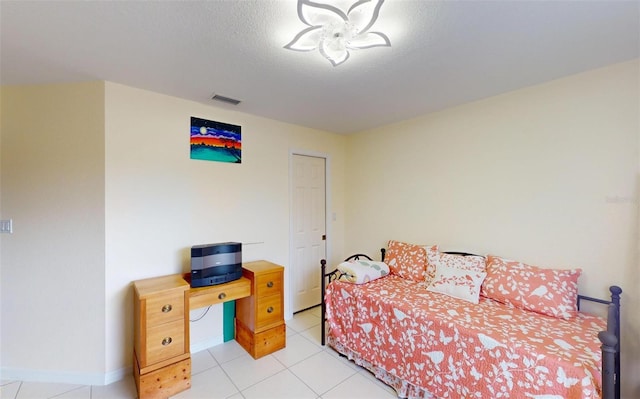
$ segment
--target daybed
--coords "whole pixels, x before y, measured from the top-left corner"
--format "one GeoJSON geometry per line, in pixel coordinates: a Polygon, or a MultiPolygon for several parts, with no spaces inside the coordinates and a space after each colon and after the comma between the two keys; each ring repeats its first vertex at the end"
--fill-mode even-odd
{"type": "MultiPolygon", "coordinates": [[[[611,286],[611,301],[577,295],[577,278],[581,270],[551,271],[491,256],[481,257],[464,253],[438,252],[437,247],[424,247],[424,260],[414,253],[401,255],[411,245],[390,241],[387,262],[373,262],[369,256],[362,254],[352,255],[334,271],[326,272],[326,261],[322,260],[322,305],[323,321],[328,324],[328,345],[372,372],[375,376],[395,389],[400,398],[534,398],[541,399],[586,398],[620,399],[620,338],[619,303],[621,288],[611,286]],[[580,302],[585,300],[609,305],[608,320],[580,311],[580,302]],[[567,294],[575,304],[568,305],[558,295],[567,294]],[[373,277],[357,268],[375,268],[373,277]],[[460,284],[446,285],[456,279],[465,281],[461,290],[460,284]],[[486,267],[482,272],[473,265],[486,267]],[[444,281],[444,288],[436,286],[444,281]]],[[[321,344],[325,345],[325,327],[323,323],[321,344]]],[[[385,261],[385,248],[381,260],[385,261]]]]}

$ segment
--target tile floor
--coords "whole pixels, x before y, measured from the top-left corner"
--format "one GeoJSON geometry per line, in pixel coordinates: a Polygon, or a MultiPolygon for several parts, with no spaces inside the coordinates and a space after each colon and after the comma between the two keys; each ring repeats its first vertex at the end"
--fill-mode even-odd
{"type": "MultiPolygon", "coordinates": [[[[320,308],[318,307],[295,315],[287,324],[287,347],[256,361],[233,340],[192,355],[192,388],[176,395],[172,399],[194,399],[217,398],[242,399],[272,398],[311,399],[357,399],[387,399],[396,398],[394,390],[376,379],[366,370],[356,365],[329,348],[320,346],[320,308]]],[[[131,376],[107,386],[91,386],[13,381],[0,381],[0,398],[7,399],[136,399],[134,378],[131,376]]]]}

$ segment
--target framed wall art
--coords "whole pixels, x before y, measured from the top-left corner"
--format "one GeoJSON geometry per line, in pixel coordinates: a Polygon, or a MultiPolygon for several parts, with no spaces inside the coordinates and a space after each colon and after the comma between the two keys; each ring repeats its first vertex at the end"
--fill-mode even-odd
{"type": "Polygon", "coordinates": [[[241,135],[241,126],[203,119],[195,117],[191,117],[190,136],[190,158],[192,159],[232,163],[241,163],[242,156],[241,135]]]}

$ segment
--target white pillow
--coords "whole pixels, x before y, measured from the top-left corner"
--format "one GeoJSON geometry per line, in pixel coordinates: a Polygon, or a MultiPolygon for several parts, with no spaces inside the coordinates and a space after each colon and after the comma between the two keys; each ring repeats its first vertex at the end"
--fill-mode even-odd
{"type": "Polygon", "coordinates": [[[439,265],[436,271],[436,275],[427,288],[428,291],[436,292],[467,301],[476,304],[479,302],[479,295],[481,286],[487,274],[486,272],[475,271],[471,270],[465,270],[454,267],[450,267],[443,265],[439,265]]]}
{"type": "Polygon", "coordinates": [[[337,268],[342,274],[339,280],[357,284],[361,284],[369,282],[385,276],[389,274],[389,267],[385,262],[362,260],[355,260],[353,261],[343,262],[339,264],[337,268]]]}

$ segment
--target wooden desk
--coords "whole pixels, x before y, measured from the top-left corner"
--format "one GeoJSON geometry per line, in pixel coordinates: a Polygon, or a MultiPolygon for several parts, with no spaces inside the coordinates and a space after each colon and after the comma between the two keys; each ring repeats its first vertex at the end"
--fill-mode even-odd
{"type": "Polygon", "coordinates": [[[134,291],[134,375],[139,399],[158,398],[163,399],[190,388],[191,384],[191,365],[189,343],[189,311],[193,309],[251,296],[252,282],[246,277],[224,284],[195,288],[190,288],[190,274],[177,274],[141,280],[133,282],[134,291]]]}

